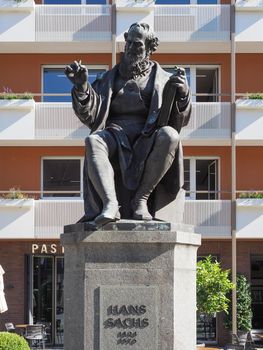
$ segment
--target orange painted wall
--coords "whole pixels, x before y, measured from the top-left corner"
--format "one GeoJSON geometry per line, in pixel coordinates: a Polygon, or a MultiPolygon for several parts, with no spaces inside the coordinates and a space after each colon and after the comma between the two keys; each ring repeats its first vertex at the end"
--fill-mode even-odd
{"type": "Polygon", "coordinates": [[[69,64],[75,60],[82,60],[83,63],[93,65],[111,65],[111,54],[60,54],[8,54],[0,54],[0,66],[5,68],[1,70],[1,83],[0,90],[3,86],[11,88],[13,92],[22,93],[20,92],[28,91],[34,93],[41,93],[41,65],[50,65],[54,64],[61,65],[65,65],[69,64]]]}
{"type": "MultiPolygon", "coordinates": [[[[0,66],[6,68],[1,71],[1,90],[2,86],[9,87],[15,92],[20,93],[25,91],[29,91],[33,93],[41,93],[41,65],[51,65],[53,64],[66,65],[77,59],[77,60],[81,59],[83,63],[93,65],[98,64],[111,66],[111,54],[27,54],[0,54],[0,66]]],[[[207,55],[203,54],[154,54],[151,59],[158,61],[161,64],[169,64],[173,65],[177,64],[181,65],[186,64],[212,64],[221,66],[221,89],[222,93],[230,93],[230,56],[227,54],[211,54],[207,55]]],[[[118,55],[118,60],[120,59],[120,55],[118,55]]]]}
{"type": "Polygon", "coordinates": [[[0,188],[4,191],[8,190],[12,187],[17,187],[23,190],[28,190],[39,191],[41,187],[41,157],[48,156],[84,156],[84,147],[0,147],[0,188]]]}
{"type": "Polygon", "coordinates": [[[255,92],[263,92],[263,68],[262,70],[263,54],[261,53],[256,54],[252,53],[250,54],[237,54],[236,59],[236,81],[237,87],[236,89],[238,93],[255,92]]]}
{"type": "Polygon", "coordinates": [[[200,157],[204,156],[219,157],[220,159],[220,181],[221,199],[227,199],[231,198],[230,192],[231,190],[231,151],[230,147],[199,147],[194,146],[188,147],[184,147],[184,156],[191,156],[200,157]]]}
{"type": "Polygon", "coordinates": [[[242,147],[238,146],[237,149],[237,190],[243,191],[250,190],[263,190],[263,161],[262,163],[263,155],[263,147],[242,147]]]}

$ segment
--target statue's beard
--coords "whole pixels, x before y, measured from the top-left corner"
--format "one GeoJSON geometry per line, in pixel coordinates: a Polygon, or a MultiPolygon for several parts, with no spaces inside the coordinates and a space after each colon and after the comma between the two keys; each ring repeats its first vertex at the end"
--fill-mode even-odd
{"type": "Polygon", "coordinates": [[[121,63],[122,63],[123,68],[128,76],[137,76],[139,75],[146,70],[149,66],[149,55],[144,56],[146,57],[141,57],[137,55],[133,54],[125,53],[123,56],[121,63]]]}

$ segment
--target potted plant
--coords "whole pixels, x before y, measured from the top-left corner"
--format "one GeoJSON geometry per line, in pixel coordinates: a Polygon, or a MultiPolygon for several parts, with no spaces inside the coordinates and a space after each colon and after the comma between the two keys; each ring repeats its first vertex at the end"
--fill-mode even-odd
{"type": "Polygon", "coordinates": [[[229,270],[222,270],[220,263],[216,260],[214,261],[210,255],[204,259],[200,260],[197,264],[197,309],[198,317],[206,321],[210,320],[218,313],[223,311],[227,313],[229,305],[229,293],[232,289],[233,285],[229,277],[229,270]]]}
{"type": "Polygon", "coordinates": [[[19,189],[14,188],[10,188],[8,193],[7,194],[3,194],[0,199],[0,207],[32,207],[34,202],[34,199],[28,197],[28,195],[24,193],[19,189]]]}
{"type": "Polygon", "coordinates": [[[30,350],[29,346],[26,340],[22,337],[14,333],[4,332],[0,332],[0,350],[30,350]]]}
{"type": "MultiPolygon", "coordinates": [[[[237,326],[238,334],[239,338],[243,339],[244,344],[246,342],[247,333],[251,330],[252,326],[252,313],[251,304],[252,302],[250,285],[247,280],[245,276],[241,274],[238,274],[237,277],[236,291],[237,295],[237,326]]],[[[230,308],[229,312],[225,317],[225,326],[228,330],[232,328],[232,306],[230,303],[230,308]]]]}

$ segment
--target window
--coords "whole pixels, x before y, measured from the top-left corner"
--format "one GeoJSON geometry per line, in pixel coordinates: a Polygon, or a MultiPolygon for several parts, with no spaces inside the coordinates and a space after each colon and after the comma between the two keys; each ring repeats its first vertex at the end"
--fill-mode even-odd
{"type": "MultiPolygon", "coordinates": [[[[220,68],[217,66],[184,66],[186,73],[189,85],[191,89],[193,95],[192,100],[194,102],[216,102],[220,100],[218,95],[216,95],[220,93],[220,68]],[[203,96],[198,96],[198,94],[206,94],[203,96]]],[[[166,66],[162,67],[167,71],[174,73],[174,68],[166,66]]],[[[178,66],[183,66],[182,64],[178,66]]]]}
{"type": "Polygon", "coordinates": [[[85,4],[106,4],[106,0],[43,0],[43,3],[46,4],[54,5],[56,4],[69,5],[74,4],[72,5],[85,4]]]}
{"type": "MultiPolygon", "coordinates": [[[[68,96],[44,96],[43,99],[44,102],[71,102],[71,98],[70,93],[72,88],[72,83],[68,79],[64,73],[64,66],[60,66],[56,67],[43,67],[42,90],[44,94],[69,94],[68,96]]],[[[97,68],[93,67],[89,68],[89,82],[92,83],[96,78],[98,74],[104,72],[107,68],[103,66],[102,68],[97,68]]]]}
{"type": "Polygon", "coordinates": [[[186,194],[187,198],[192,199],[218,199],[218,182],[218,165],[219,161],[218,159],[198,158],[185,158],[184,161],[184,180],[185,178],[184,189],[186,190],[186,194]]]}
{"type": "Polygon", "coordinates": [[[42,159],[42,185],[43,197],[80,197],[80,192],[82,192],[82,183],[81,179],[82,169],[82,158],[78,157],[68,158],[55,158],[46,158],[42,159]],[[55,191],[61,191],[66,192],[70,191],[72,193],[55,193],[55,191]],[[45,191],[52,191],[49,193],[45,193],[45,191]]]}

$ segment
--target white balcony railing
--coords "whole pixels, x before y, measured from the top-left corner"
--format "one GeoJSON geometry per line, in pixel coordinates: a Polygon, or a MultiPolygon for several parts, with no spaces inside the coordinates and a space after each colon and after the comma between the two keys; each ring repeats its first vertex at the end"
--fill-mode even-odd
{"type": "Polygon", "coordinates": [[[213,102],[209,103],[203,102],[196,102],[192,104],[192,114],[189,122],[187,126],[182,129],[181,134],[183,139],[201,139],[206,138],[217,139],[230,139],[231,133],[231,108],[230,103],[226,102],[223,103],[219,102],[213,102]]]}
{"type": "MultiPolygon", "coordinates": [[[[36,102],[35,121],[35,135],[36,139],[58,139],[85,139],[89,132],[89,129],[81,123],[74,113],[72,107],[72,103],[58,103],[36,102]]],[[[194,102],[193,104],[192,115],[188,125],[182,129],[181,134],[183,139],[230,139],[231,131],[230,103],[213,102],[209,103],[194,102]]]]}
{"type": "Polygon", "coordinates": [[[204,237],[231,237],[231,200],[186,200],[185,204],[184,219],[185,224],[193,225],[195,233],[200,233],[204,237]]]}
{"type": "MultiPolygon", "coordinates": [[[[231,233],[231,201],[225,200],[186,200],[185,206],[184,221],[186,224],[193,225],[196,233],[201,233],[203,237],[230,237],[231,233]]],[[[63,231],[63,226],[69,224],[75,223],[83,214],[83,200],[39,200],[35,201],[35,238],[58,238],[63,231]]]]}
{"type": "Polygon", "coordinates": [[[72,107],[72,103],[67,102],[63,103],[50,103],[45,102],[41,103],[36,103],[35,120],[35,135],[36,139],[85,139],[89,132],[89,129],[83,124],[79,120],[74,113],[72,107]]]}
{"type": "Polygon", "coordinates": [[[35,201],[35,238],[59,238],[59,236],[63,231],[63,226],[66,225],[76,223],[83,215],[84,206],[82,200],[56,200],[50,199],[52,200],[39,200],[35,201]]]}
{"type": "Polygon", "coordinates": [[[157,36],[161,42],[171,42],[200,41],[230,41],[230,5],[171,5],[167,6],[161,5],[156,5],[154,12],[154,28],[157,36]]]}
{"type": "Polygon", "coordinates": [[[68,6],[64,5],[36,5],[35,9],[36,21],[36,41],[50,41],[54,42],[59,41],[111,41],[111,5],[72,5],[68,6]]]}

